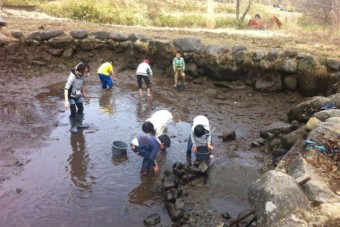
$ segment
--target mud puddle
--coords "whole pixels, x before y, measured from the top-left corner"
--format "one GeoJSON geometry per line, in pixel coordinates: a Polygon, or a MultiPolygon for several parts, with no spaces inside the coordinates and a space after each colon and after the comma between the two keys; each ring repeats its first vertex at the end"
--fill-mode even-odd
{"type": "MultiPolygon", "coordinates": [[[[68,122],[69,110],[58,113],[55,127],[45,145],[36,152],[28,156],[24,171],[20,176],[12,178],[2,185],[2,206],[0,220],[1,226],[143,226],[142,219],[153,213],[160,213],[162,224],[172,224],[163,205],[163,197],[159,189],[159,176],[140,178],[139,171],[143,160],[129,149],[126,157],[112,158],[111,144],[115,139],[129,143],[133,137],[141,132],[141,125],[154,112],[161,109],[168,109],[173,113],[174,121],[168,127],[167,132],[172,138],[172,146],[167,152],[159,155],[158,160],[162,170],[170,168],[175,161],[185,162],[186,143],[192,117],[198,114],[204,114],[209,117],[212,125],[216,128],[213,140],[216,149],[215,160],[221,157],[235,156],[237,152],[249,151],[251,139],[258,137],[259,126],[285,117],[285,100],[281,103],[276,102],[274,97],[251,96],[245,91],[232,91],[217,99],[215,93],[208,93],[199,85],[189,85],[187,90],[180,92],[168,85],[170,81],[157,81],[150,98],[139,98],[133,78],[128,79],[114,88],[112,92],[102,92],[96,78],[90,78],[87,82],[88,100],[85,105],[85,121],[90,124],[90,129],[81,131],[75,135],[70,135],[68,122]],[[226,126],[236,129],[238,140],[225,144],[218,137],[226,126]],[[252,108],[251,112],[246,108],[252,108]]],[[[223,212],[231,208],[235,214],[249,207],[247,202],[231,195],[219,195],[204,187],[196,189],[204,193],[204,200],[209,201],[206,205],[223,212]]],[[[49,87],[48,91],[38,96],[39,101],[52,108],[56,102],[61,110],[63,105],[63,96],[59,88],[64,86],[64,82],[49,87]]],[[[254,150],[249,158],[253,158],[262,154],[254,150]]],[[[291,99],[281,94],[277,98],[291,99]]]]}

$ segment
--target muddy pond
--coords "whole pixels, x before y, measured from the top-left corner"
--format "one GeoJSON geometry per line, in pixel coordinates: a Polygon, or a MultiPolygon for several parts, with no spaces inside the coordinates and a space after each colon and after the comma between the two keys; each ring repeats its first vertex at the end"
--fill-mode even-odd
{"type": "MultiPolygon", "coordinates": [[[[262,150],[251,148],[251,142],[259,137],[259,130],[270,123],[281,120],[287,121],[286,112],[301,98],[296,94],[265,94],[253,91],[250,87],[243,90],[223,90],[214,86],[211,82],[204,79],[188,82],[186,90],[180,91],[173,87],[171,78],[155,78],[150,98],[139,97],[133,72],[127,71],[121,74],[117,84],[111,92],[101,91],[100,84],[96,76],[86,78],[86,87],[88,99],[85,103],[85,122],[91,125],[88,130],[81,130],[75,135],[70,135],[68,122],[69,110],[63,110],[63,94],[60,89],[66,82],[54,84],[46,88],[47,92],[41,93],[36,97],[42,106],[55,106],[60,110],[56,117],[54,126],[45,143],[37,150],[28,156],[22,173],[3,182],[2,187],[3,195],[11,202],[0,210],[0,226],[143,226],[143,219],[153,213],[159,213],[162,224],[171,225],[171,221],[164,207],[163,196],[159,188],[161,172],[170,167],[175,161],[186,162],[185,154],[191,121],[194,116],[202,114],[207,116],[214,131],[213,142],[216,148],[212,162],[222,158],[256,159],[260,166],[264,159],[262,150]],[[127,156],[112,157],[111,141],[118,140],[129,143],[132,138],[140,133],[142,123],[156,111],[162,109],[168,109],[174,116],[173,122],[168,125],[166,132],[172,139],[172,144],[166,153],[159,154],[157,158],[160,165],[160,175],[142,177],[138,174],[142,163],[142,158],[128,149],[127,156]],[[227,142],[221,140],[222,131],[229,128],[236,130],[236,140],[227,142]]],[[[203,186],[191,189],[208,209],[216,209],[222,212],[229,212],[234,216],[241,211],[249,208],[246,198],[224,194],[203,186]]]]}

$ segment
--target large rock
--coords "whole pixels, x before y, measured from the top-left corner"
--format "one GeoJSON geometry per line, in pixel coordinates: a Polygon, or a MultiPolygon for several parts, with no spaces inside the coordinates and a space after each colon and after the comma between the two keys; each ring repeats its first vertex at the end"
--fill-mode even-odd
{"type": "Polygon", "coordinates": [[[331,104],[331,102],[329,98],[319,96],[309,100],[308,100],[299,104],[288,112],[288,117],[289,121],[296,120],[302,122],[306,122],[310,119],[309,118],[313,116],[313,114],[321,110],[321,107],[327,104],[331,104]]]}
{"type": "Polygon", "coordinates": [[[335,59],[327,59],[326,62],[327,65],[330,69],[338,71],[339,69],[340,71],[340,61],[335,59]]]}
{"type": "Polygon", "coordinates": [[[141,34],[135,33],[133,33],[129,35],[129,40],[132,42],[136,42],[138,40],[142,42],[146,42],[150,40],[147,36],[141,34]]]}
{"type": "Polygon", "coordinates": [[[221,159],[213,163],[209,168],[207,172],[206,181],[207,186],[221,190],[222,190],[227,194],[234,194],[241,197],[246,198],[248,190],[248,188],[254,180],[256,180],[260,175],[258,171],[262,165],[255,160],[237,158],[225,160],[221,159]]]}
{"type": "Polygon", "coordinates": [[[328,97],[331,101],[332,105],[333,104],[338,108],[340,108],[340,93],[335,93],[337,94],[334,94],[328,97]]]}
{"type": "Polygon", "coordinates": [[[277,73],[267,73],[257,80],[255,84],[255,89],[259,91],[266,92],[277,92],[281,91],[282,87],[282,85],[281,76],[277,73]]]}
{"type": "Polygon", "coordinates": [[[191,63],[191,62],[187,64],[186,65],[185,70],[185,74],[193,77],[197,77],[198,75],[197,69],[197,65],[195,63],[191,63]]]}
{"type": "Polygon", "coordinates": [[[22,31],[20,30],[12,30],[11,33],[11,35],[15,38],[19,39],[24,37],[24,35],[22,31]]]}
{"type": "Polygon", "coordinates": [[[267,54],[267,58],[265,58],[269,61],[273,61],[278,59],[279,55],[279,53],[277,49],[271,49],[267,54]]]}
{"type": "Polygon", "coordinates": [[[307,138],[308,133],[305,128],[305,126],[303,126],[298,129],[287,134],[282,136],[281,139],[281,141],[282,147],[286,149],[290,149],[299,139],[303,139],[303,140],[307,138]]]}
{"type": "Polygon", "coordinates": [[[298,83],[297,77],[294,73],[293,75],[289,75],[284,78],[283,81],[283,87],[286,89],[293,91],[297,89],[297,81],[298,83]]]}
{"type": "Polygon", "coordinates": [[[92,32],[88,34],[89,39],[90,38],[97,39],[103,41],[107,39],[109,35],[109,33],[104,31],[99,31],[97,32],[92,32]]]}
{"type": "Polygon", "coordinates": [[[340,124],[332,122],[321,122],[319,125],[308,134],[307,139],[310,140],[314,141],[316,144],[323,145],[328,140],[333,141],[335,142],[339,140],[338,138],[340,138],[340,124]]]}
{"type": "Polygon", "coordinates": [[[329,118],[334,117],[340,117],[340,110],[338,109],[329,109],[327,110],[323,110],[315,113],[313,116],[314,117],[320,120],[321,121],[325,121],[329,118]]]}
{"type": "Polygon", "coordinates": [[[249,189],[248,196],[248,200],[255,207],[257,219],[256,226],[274,226],[274,224],[285,219],[291,215],[297,213],[301,210],[310,210],[311,208],[308,200],[293,177],[281,172],[272,170],[266,173],[253,183],[249,189]]]}
{"type": "Polygon", "coordinates": [[[275,122],[267,126],[260,130],[260,136],[264,138],[266,138],[271,137],[268,135],[272,134],[275,136],[276,136],[282,133],[287,133],[291,131],[292,126],[288,123],[283,122],[279,121],[280,122],[275,122]]]}
{"type": "Polygon", "coordinates": [[[63,37],[57,37],[49,39],[48,42],[49,45],[54,48],[63,48],[68,46],[73,42],[73,38],[70,36],[65,36],[63,37]]]}
{"type": "Polygon", "coordinates": [[[123,42],[129,40],[129,36],[128,35],[116,32],[112,32],[108,35],[108,39],[111,39],[118,42],[123,42]]]}
{"type": "Polygon", "coordinates": [[[70,34],[73,38],[78,39],[83,39],[87,37],[88,36],[88,32],[85,30],[74,30],[70,32],[70,34]]]}
{"type": "Polygon", "coordinates": [[[231,47],[227,45],[209,45],[206,47],[205,54],[205,55],[210,56],[217,56],[226,54],[226,53],[231,51],[231,47]]]}
{"type": "Polygon", "coordinates": [[[220,81],[231,80],[237,80],[241,79],[241,75],[235,63],[231,62],[228,63],[230,64],[220,65],[219,65],[215,62],[212,63],[204,62],[203,69],[205,75],[209,78],[220,81]]]}
{"type": "Polygon", "coordinates": [[[47,40],[51,38],[59,36],[65,33],[64,32],[63,30],[50,30],[48,31],[42,31],[40,34],[41,41],[42,40],[47,40]]]}
{"type": "Polygon", "coordinates": [[[173,40],[173,44],[182,51],[185,52],[203,53],[205,49],[204,45],[201,42],[201,40],[194,38],[179,38],[173,40]]]}
{"type": "Polygon", "coordinates": [[[305,56],[303,57],[299,60],[297,68],[300,72],[304,72],[309,70],[313,67],[315,63],[314,62],[314,58],[311,56],[305,56]]]}
{"type": "Polygon", "coordinates": [[[311,177],[311,180],[301,186],[303,190],[308,199],[313,202],[328,203],[340,203],[340,197],[330,190],[326,184],[313,168],[305,159],[301,157],[297,157],[288,168],[288,174],[295,178],[300,178],[300,177],[304,178],[308,176],[311,177]]]}
{"type": "Polygon", "coordinates": [[[283,64],[282,69],[284,72],[291,73],[295,73],[297,70],[297,62],[295,60],[289,59],[291,60],[285,60],[283,64]]]}

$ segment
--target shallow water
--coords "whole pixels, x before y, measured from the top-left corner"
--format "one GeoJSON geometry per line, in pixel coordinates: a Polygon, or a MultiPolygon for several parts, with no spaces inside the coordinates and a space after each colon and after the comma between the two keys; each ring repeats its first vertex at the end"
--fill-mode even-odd
{"type": "MultiPolygon", "coordinates": [[[[167,87],[165,82],[158,82],[159,88],[152,91],[152,98],[139,98],[135,83],[128,83],[116,86],[111,92],[102,92],[96,80],[87,82],[87,87],[89,99],[85,103],[85,122],[90,124],[90,129],[81,131],[75,135],[70,135],[68,122],[69,110],[61,112],[57,115],[58,126],[53,129],[50,138],[40,150],[27,157],[29,161],[25,166],[25,171],[18,177],[11,178],[3,186],[3,190],[7,192],[6,196],[11,202],[2,206],[0,217],[0,226],[143,226],[143,219],[154,212],[161,215],[162,224],[172,224],[163,205],[163,197],[158,188],[159,176],[140,177],[139,172],[142,162],[142,158],[136,155],[129,149],[127,155],[122,157],[112,157],[111,143],[115,140],[123,141],[128,144],[134,136],[140,133],[142,123],[156,111],[162,109],[168,109],[174,114],[174,121],[168,127],[166,132],[172,137],[172,144],[166,153],[162,153],[157,157],[162,170],[171,167],[175,161],[185,162],[186,141],[190,128],[190,118],[202,109],[202,114],[211,115],[221,123],[227,120],[229,126],[236,129],[238,140],[235,144],[225,144],[214,135],[214,146],[221,148],[216,150],[215,157],[222,156],[227,149],[244,150],[250,145],[244,143],[244,138],[255,137],[253,131],[259,129],[252,122],[256,121],[256,117],[263,118],[270,116],[277,110],[265,111],[267,103],[263,103],[264,109],[255,108],[252,114],[243,111],[253,102],[248,100],[247,105],[242,102],[246,96],[235,94],[228,94],[229,99],[223,101],[210,99],[207,95],[203,95],[201,101],[207,106],[201,109],[199,102],[189,106],[191,98],[183,102],[176,101],[195,91],[190,90],[178,92],[172,87],[167,87]],[[242,121],[236,119],[246,115],[242,121]],[[21,189],[22,193],[16,193],[16,189],[21,189]]],[[[216,209],[222,208],[221,200],[226,202],[224,209],[233,207],[235,215],[240,211],[248,208],[248,204],[234,196],[226,195],[210,197],[206,193],[207,206],[216,209]]],[[[59,88],[63,87],[64,83],[51,86],[48,91],[38,96],[39,101],[47,106],[56,102],[63,110],[63,95],[59,88]]],[[[223,124],[214,123],[220,133],[223,129],[223,124]]]]}

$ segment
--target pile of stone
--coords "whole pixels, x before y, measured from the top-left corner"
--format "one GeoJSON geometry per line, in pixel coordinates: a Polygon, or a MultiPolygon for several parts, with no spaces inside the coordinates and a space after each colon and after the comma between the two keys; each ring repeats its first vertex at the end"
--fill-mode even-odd
{"type": "Polygon", "coordinates": [[[336,94],[329,97],[315,97],[300,104],[293,108],[288,114],[288,118],[292,123],[277,122],[261,130],[262,142],[254,141],[253,146],[266,146],[276,159],[276,168],[265,173],[255,182],[250,187],[248,193],[248,199],[255,209],[257,218],[256,226],[340,226],[340,203],[339,188],[331,188],[324,179],[334,174],[332,168],[321,174],[318,170],[324,168],[326,163],[339,167],[339,160],[336,154],[340,145],[340,100],[340,94],[336,94]],[[302,185],[298,179],[308,179],[302,185]]]}

